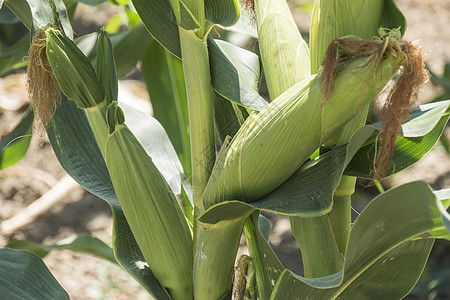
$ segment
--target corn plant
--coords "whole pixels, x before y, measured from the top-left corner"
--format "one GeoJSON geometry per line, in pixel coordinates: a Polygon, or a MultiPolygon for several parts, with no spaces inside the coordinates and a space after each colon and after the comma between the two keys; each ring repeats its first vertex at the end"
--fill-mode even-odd
{"type": "MultiPolygon", "coordinates": [[[[222,40],[214,39],[210,34],[215,25],[226,29],[239,20],[240,8],[238,0],[131,0],[138,20],[122,46],[104,30],[98,36],[95,51],[87,54],[80,50],[82,41],[73,39],[69,18],[74,6],[72,1],[50,0],[3,0],[4,4],[29,28],[33,35],[28,57],[27,82],[36,120],[46,132],[61,164],[68,173],[87,190],[108,202],[113,212],[113,248],[115,261],[127,270],[155,299],[401,299],[411,291],[421,274],[435,238],[449,239],[450,218],[446,210],[450,203],[450,190],[433,191],[425,182],[412,182],[382,193],[372,201],[352,224],[351,201],[357,177],[379,180],[412,165],[430,150],[439,138],[448,120],[450,100],[414,107],[419,85],[428,79],[419,46],[401,39],[407,27],[405,18],[393,0],[315,1],[308,46],[300,33],[285,0],[257,0],[240,3],[253,18],[257,33],[259,55],[222,40]],[[123,75],[130,58],[118,55],[145,43],[144,52],[131,60],[140,61],[155,111],[156,119],[121,103],[118,97],[118,73],[123,75]],[[289,216],[293,234],[302,252],[303,276],[284,268],[268,243],[268,222],[261,210],[289,216]],[[383,90],[384,96],[380,111],[382,122],[365,125],[371,104],[383,90]],[[242,231],[245,235],[249,256],[236,257],[242,231]],[[260,61],[264,71],[269,100],[260,95],[260,61]]],[[[51,275],[37,256],[22,250],[0,249],[0,297],[7,299],[67,299],[68,295],[51,275]]],[[[31,125],[33,118],[25,117],[21,126],[2,141],[3,161],[21,140],[16,138],[31,125]]]]}

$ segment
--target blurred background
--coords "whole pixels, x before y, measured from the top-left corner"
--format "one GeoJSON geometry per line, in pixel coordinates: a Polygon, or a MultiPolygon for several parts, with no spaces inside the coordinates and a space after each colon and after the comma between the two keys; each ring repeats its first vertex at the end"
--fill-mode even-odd
{"type": "MultiPolygon", "coordinates": [[[[28,152],[20,162],[7,168],[0,167],[0,247],[4,247],[11,239],[26,239],[36,243],[49,245],[71,237],[75,234],[90,233],[107,243],[111,242],[112,218],[110,209],[106,202],[90,194],[71,182],[60,189],[58,198],[38,216],[30,215],[17,219],[18,214],[49,191],[61,180],[66,180],[65,172],[59,164],[45,135],[34,132],[28,152]]],[[[432,80],[423,87],[420,93],[420,102],[424,103],[440,99],[450,99],[450,0],[396,0],[397,4],[406,16],[408,23],[405,39],[412,41],[417,40],[424,50],[426,63],[432,74],[432,80]]],[[[73,299],[149,299],[147,293],[124,271],[112,263],[87,255],[64,250],[51,252],[44,261],[56,278],[73,299]]],[[[25,58],[13,61],[10,53],[20,54],[23,50],[10,47],[22,40],[26,41],[27,30],[4,6],[0,12],[0,140],[16,127],[29,106],[24,77],[25,58]],[[5,71],[12,63],[15,71],[5,71]]],[[[450,157],[449,150],[450,128],[446,128],[443,139],[417,164],[381,182],[385,189],[416,180],[426,180],[435,190],[450,188],[450,157]]],[[[84,36],[88,45],[89,34],[97,32],[104,25],[109,32],[116,33],[127,32],[133,21],[132,10],[125,10],[124,6],[112,5],[108,2],[91,0],[82,2],[101,5],[78,4],[73,19],[73,27],[77,38],[84,36]]],[[[425,272],[415,289],[407,299],[450,299],[450,243],[438,240],[434,247],[425,272]]],[[[270,242],[285,267],[301,273],[302,269],[299,249],[290,232],[289,219],[267,214],[272,226],[270,242]]],[[[150,114],[152,109],[144,78],[139,65],[130,65],[122,73],[119,89],[119,99],[124,100],[150,114]]],[[[296,21],[306,40],[309,29],[313,0],[290,0],[290,4],[296,21]]],[[[352,202],[355,217],[379,191],[367,181],[360,180],[352,202]]],[[[217,30],[212,33],[217,37],[223,38],[257,52],[257,45],[254,40],[241,33],[217,30]]],[[[144,46],[139,44],[125,50],[138,61],[144,46]]],[[[245,252],[245,243],[242,241],[241,253],[245,252]]]]}

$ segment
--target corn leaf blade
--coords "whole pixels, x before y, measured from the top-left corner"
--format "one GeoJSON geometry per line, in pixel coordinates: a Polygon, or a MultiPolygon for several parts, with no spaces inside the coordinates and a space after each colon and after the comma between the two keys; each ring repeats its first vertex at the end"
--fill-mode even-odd
{"type": "Polygon", "coordinates": [[[442,217],[436,204],[436,198],[427,183],[417,181],[400,186],[380,195],[370,203],[357,219],[351,231],[347,251],[343,274],[339,273],[335,274],[333,284],[325,284],[330,277],[317,279],[313,282],[304,279],[286,270],[278,282],[271,299],[289,299],[287,292],[292,293],[301,298],[318,299],[350,299],[355,295],[364,296],[369,291],[371,297],[392,298],[399,299],[406,295],[414,286],[423,270],[433,243],[433,239],[411,240],[428,232],[444,228],[442,217]],[[379,289],[380,283],[384,289],[379,289]]]}
{"type": "Polygon", "coordinates": [[[34,118],[34,115],[30,107],[25,113],[17,126],[0,141],[0,170],[12,165],[13,165],[22,159],[25,155],[28,149],[30,143],[31,137],[34,118]]]}
{"type": "Polygon", "coordinates": [[[259,111],[266,107],[268,104],[258,93],[258,88],[260,73],[260,69],[258,56],[253,53],[226,42],[208,38],[208,45],[210,58],[211,74],[211,80],[214,90],[220,95],[227,99],[240,105],[254,110],[259,111]]]}
{"type": "Polygon", "coordinates": [[[174,55],[179,58],[181,58],[181,51],[179,39],[178,27],[175,14],[173,12],[171,4],[169,0],[157,0],[153,1],[141,0],[132,0],[135,8],[142,20],[149,33],[165,48],[174,55]]]}
{"type": "MultiPolygon", "coordinates": [[[[43,28],[49,24],[54,23],[52,9],[50,4],[48,0],[27,0],[30,7],[33,18],[33,25],[39,28],[43,28]]],[[[59,15],[59,20],[62,26],[61,31],[62,29],[68,38],[73,39],[73,31],[66,9],[64,2],[61,0],[54,0],[57,12],[59,15]]]]}
{"type": "Polygon", "coordinates": [[[225,27],[232,26],[238,21],[240,13],[239,2],[236,0],[205,0],[205,15],[206,19],[210,21],[213,24],[217,24],[221,25],[225,27]]]}
{"type": "Polygon", "coordinates": [[[190,174],[190,152],[189,127],[186,91],[182,66],[180,61],[171,55],[161,46],[157,43],[153,42],[149,46],[143,58],[141,67],[151,100],[154,117],[159,121],[166,131],[178,155],[187,174],[190,174]]]}
{"type": "Polygon", "coordinates": [[[19,249],[31,251],[37,255],[42,259],[48,255],[51,251],[58,250],[69,250],[80,253],[89,254],[109,261],[116,264],[117,262],[114,256],[112,248],[110,247],[102,241],[89,234],[80,234],[78,235],[74,235],[51,245],[41,245],[25,240],[11,240],[5,247],[13,249],[19,249]]]}
{"type": "Polygon", "coordinates": [[[151,41],[151,39],[147,32],[145,28],[142,24],[139,24],[134,27],[127,33],[117,41],[113,41],[113,46],[114,58],[117,69],[117,76],[120,78],[127,74],[136,67],[137,62],[142,58],[147,48],[151,41]],[[130,47],[130,45],[140,45],[137,47],[130,47]]]}
{"type": "Polygon", "coordinates": [[[28,55],[30,37],[28,34],[25,36],[16,43],[10,47],[1,51],[0,58],[0,76],[4,75],[8,72],[26,66],[26,62],[24,62],[23,58],[28,55]]]}
{"type": "Polygon", "coordinates": [[[32,16],[31,12],[30,7],[27,2],[27,0],[5,0],[4,3],[20,20],[28,29],[31,29],[32,25],[32,16]]]}
{"type": "MultiPolygon", "coordinates": [[[[408,120],[402,125],[402,129],[397,138],[393,158],[393,162],[387,174],[388,177],[408,167],[416,162],[431,150],[441,135],[446,125],[449,118],[445,113],[450,103],[450,101],[443,101],[419,106],[414,109],[410,115],[408,120]]],[[[373,178],[373,162],[375,158],[376,140],[377,135],[381,127],[380,122],[369,126],[376,130],[362,148],[358,150],[345,171],[345,174],[355,176],[367,178],[373,178]]]]}
{"type": "Polygon", "coordinates": [[[29,300],[36,299],[42,299],[57,300],[70,299],[67,293],[56,280],[50,272],[42,260],[36,255],[28,251],[22,250],[16,250],[5,248],[0,249],[0,298],[14,300],[25,299],[29,300]]]}

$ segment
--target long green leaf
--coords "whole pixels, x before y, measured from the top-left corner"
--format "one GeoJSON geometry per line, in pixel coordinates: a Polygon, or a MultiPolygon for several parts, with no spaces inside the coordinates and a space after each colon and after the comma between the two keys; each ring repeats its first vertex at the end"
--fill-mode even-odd
{"type": "MultiPolygon", "coordinates": [[[[186,16],[182,19],[186,22],[179,24],[186,29],[193,29],[193,22],[187,17],[190,13],[182,10],[187,10],[182,1],[176,0],[155,0],[151,1],[141,0],[132,0],[133,4],[147,29],[154,38],[167,50],[177,57],[181,59],[181,51],[179,39],[178,25],[177,20],[181,21],[181,15],[186,16]],[[174,7],[177,12],[174,14],[174,7]]],[[[209,29],[214,24],[218,24],[224,26],[230,26],[237,22],[239,15],[239,6],[237,0],[205,0],[205,15],[209,22],[209,29]]]]}
{"type": "Polygon", "coordinates": [[[10,71],[26,66],[27,63],[24,61],[24,57],[27,56],[29,48],[30,43],[30,38],[29,34],[27,34],[17,42],[15,44],[1,52],[0,57],[0,76],[1,76],[10,71]]]}
{"type": "Polygon", "coordinates": [[[169,185],[175,195],[181,195],[181,184],[190,201],[184,202],[184,208],[187,219],[193,219],[188,213],[192,212],[192,195],[191,187],[183,172],[183,168],[171,143],[170,140],[161,124],[154,118],[133,108],[122,103],[119,104],[125,114],[126,121],[125,122],[128,127],[133,133],[142,145],[148,154],[152,159],[154,163],[169,185]]]}
{"type": "Polygon", "coordinates": [[[176,20],[175,14],[174,14],[169,0],[155,0],[151,1],[143,0],[132,0],[133,4],[147,29],[152,36],[165,48],[174,55],[181,59],[181,51],[179,39],[178,26],[176,20]]]}
{"type": "Polygon", "coordinates": [[[55,279],[41,259],[36,255],[28,251],[22,250],[16,250],[5,248],[0,249],[0,298],[11,300],[31,300],[40,299],[57,300],[70,299],[66,292],[55,279]]]}
{"type": "Polygon", "coordinates": [[[5,0],[4,3],[21,21],[28,29],[31,29],[32,23],[32,16],[30,8],[27,2],[27,0],[5,0]]]}
{"type": "Polygon", "coordinates": [[[0,141],[0,170],[12,165],[16,163],[22,159],[25,155],[28,149],[30,143],[34,118],[34,115],[30,107],[26,112],[17,126],[7,135],[0,141]]]}
{"type": "Polygon", "coordinates": [[[339,273],[335,275],[339,280],[338,284],[325,284],[328,278],[319,278],[314,282],[308,281],[290,272],[285,272],[277,283],[272,299],[290,299],[288,295],[295,295],[301,299],[352,299],[354,294],[357,298],[369,294],[371,299],[401,299],[412,289],[422,272],[433,243],[433,239],[411,240],[428,232],[444,228],[440,212],[436,204],[436,198],[427,183],[417,181],[400,186],[381,195],[370,203],[357,219],[350,233],[343,275],[339,273]]]}
{"type": "Polygon", "coordinates": [[[216,135],[219,140],[220,144],[222,144],[226,141],[227,137],[232,137],[236,134],[243,123],[248,116],[248,113],[244,107],[240,106],[233,102],[229,101],[214,91],[213,96],[214,107],[216,135]]]}
{"type": "Polygon", "coordinates": [[[59,241],[55,244],[49,245],[41,245],[25,240],[12,240],[4,247],[15,249],[19,249],[28,250],[34,253],[43,259],[45,257],[53,250],[70,250],[76,252],[88,254],[107,260],[113,263],[117,263],[111,248],[102,241],[89,234],[80,234],[78,235],[74,235],[59,241]]]}
{"type": "Polygon", "coordinates": [[[90,192],[108,202],[111,207],[113,215],[113,247],[117,261],[128,272],[145,288],[157,298],[168,299],[166,291],[161,286],[148,268],[143,268],[138,262],[145,261],[139,248],[133,236],[117,199],[104,161],[91,128],[85,112],[77,107],[74,103],[63,96],[61,105],[57,108],[47,132],[54,151],[63,168],[82,186],[90,192]]]}
{"type": "Polygon", "coordinates": [[[309,217],[322,215],[327,213],[331,210],[334,191],[338,185],[345,166],[345,161],[346,147],[340,147],[340,148],[320,156],[316,159],[305,163],[283,184],[271,193],[260,200],[251,203],[249,204],[259,209],[275,212],[284,215],[309,217]]]}
{"type": "MultiPolygon", "coordinates": [[[[450,101],[443,101],[419,106],[415,108],[409,117],[408,121],[403,124],[401,132],[397,138],[391,167],[388,172],[387,176],[394,174],[408,167],[416,162],[431,150],[441,135],[449,118],[445,113],[450,104],[450,101]]],[[[348,166],[344,174],[348,175],[369,178],[373,178],[373,163],[375,156],[378,133],[381,127],[380,122],[369,126],[375,129],[374,132],[363,147],[357,152],[348,166]]]]}
{"type": "Polygon", "coordinates": [[[151,40],[151,39],[147,32],[142,24],[139,24],[134,27],[127,33],[121,38],[117,41],[113,41],[113,46],[114,58],[116,65],[117,69],[117,73],[119,78],[124,76],[136,67],[137,62],[141,59],[145,52],[151,40]]]}
{"type": "Polygon", "coordinates": [[[190,174],[190,152],[189,129],[188,110],[187,106],[186,89],[184,81],[184,76],[181,62],[176,58],[171,55],[162,47],[157,43],[153,42],[149,46],[143,58],[141,67],[151,100],[154,116],[163,126],[167,133],[180,159],[187,174],[190,174]]]}
{"type": "Polygon", "coordinates": [[[236,0],[205,0],[205,9],[206,19],[210,21],[213,24],[218,24],[226,27],[234,25],[238,21],[240,12],[239,6],[239,2],[236,0]]]}
{"type": "Polygon", "coordinates": [[[266,107],[268,104],[258,93],[258,88],[260,76],[260,66],[258,56],[251,52],[238,47],[227,42],[208,38],[208,45],[210,58],[211,76],[211,82],[214,89],[221,96],[240,105],[254,110],[259,111],[266,107]]]}
{"type": "MultiPolygon", "coordinates": [[[[43,28],[50,24],[54,23],[52,9],[50,5],[48,0],[27,0],[30,7],[33,18],[33,25],[39,28],[43,28]]],[[[65,34],[71,39],[73,39],[73,32],[71,24],[69,19],[67,13],[65,5],[62,0],[53,0],[59,15],[59,20],[63,28],[65,34]]]]}

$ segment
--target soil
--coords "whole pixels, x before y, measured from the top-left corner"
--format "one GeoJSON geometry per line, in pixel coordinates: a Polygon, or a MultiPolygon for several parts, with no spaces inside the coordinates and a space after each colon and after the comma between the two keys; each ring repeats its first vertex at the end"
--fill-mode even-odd
{"type": "MultiPolygon", "coordinates": [[[[106,202],[88,193],[83,188],[78,187],[57,204],[40,216],[30,224],[7,236],[0,233],[0,248],[12,239],[24,239],[43,244],[51,244],[77,233],[90,233],[108,243],[111,243],[111,212],[106,202]]],[[[44,261],[56,278],[74,300],[89,299],[150,299],[147,293],[125,272],[115,265],[91,256],[65,250],[52,252],[44,261]]],[[[33,134],[30,148],[24,159],[19,163],[0,172],[0,223],[10,218],[32,203],[52,187],[66,173],[59,164],[46,137],[38,134],[33,134]]],[[[438,75],[442,74],[444,63],[450,61],[450,45],[448,23],[450,19],[450,0],[397,0],[398,4],[408,19],[407,40],[419,40],[427,54],[426,61],[430,69],[438,75]]],[[[384,182],[385,187],[394,186],[415,180],[424,180],[432,185],[434,189],[450,188],[450,157],[438,144],[425,158],[415,165],[384,182]]],[[[0,78],[0,137],[5,136],[17,123],[28,105],[27,97],[23,74],[19,73],[0,78]]],[[[290,232],[289,219],[269,214],[272,227],[270,242],[283,264],[298,273],[302,272],[299,249],[290,232]]],[[[91,7],[82,6],[75,20],[76,32],[80,34],[97,30],[115,11],[108,10],[105,17],[97,18],[99,10],[95,10],[91,7]]],[[[121,92],[141,103],[148,98],[142,82],[133,80],[125,80],[120,86],[121,92]]],[[[368,183],[360,182],[361,190],[355,194],[353,204],[356,211],[361,211],[376,192],[369,188],[362,188],[368,183]]],[[[430,258],[430,264],[438,264],[450,266],[448,241],[435,250],[435,255],[430,258]]],[[[422,102],[430,101],[442,91],[428,83],[421,93],[420,98],[422,102]]],[[[295,17],[303,31],[308,31],[309,16],[297,10],[295,17]]],[[[300,5],[309,1],[292,1],[300,5]]],[[[246,252],[243,243],[240,252],[246,252]]],[[[104,12],[106,5],[99,8],[104,12]]],[[[449,129],[445,134],[450,135],[449,129]]]]}

